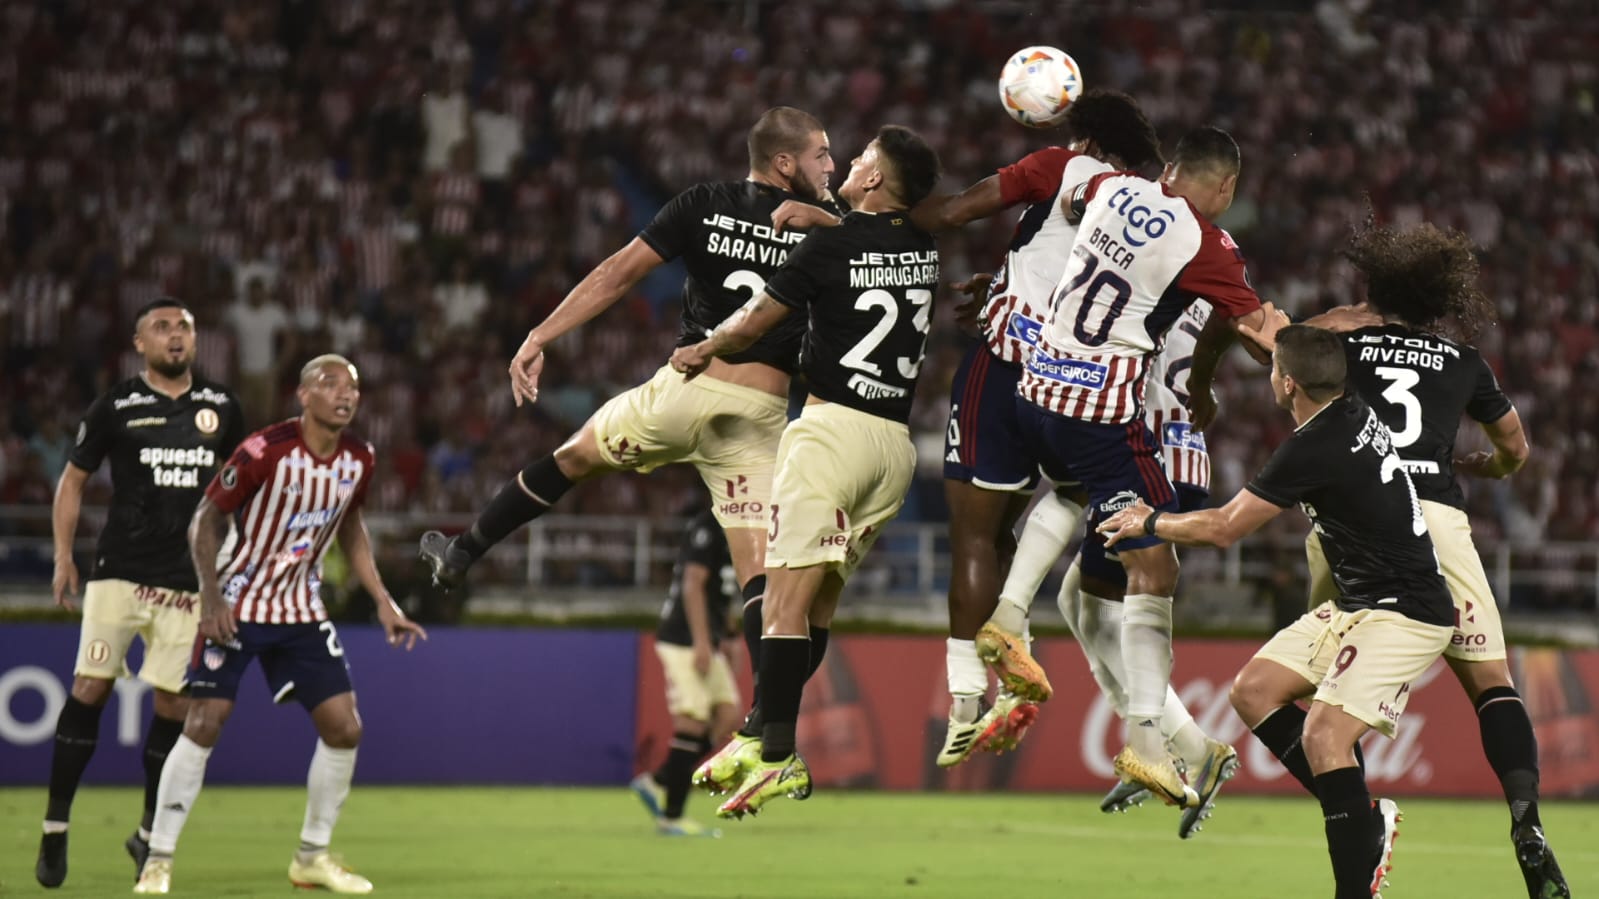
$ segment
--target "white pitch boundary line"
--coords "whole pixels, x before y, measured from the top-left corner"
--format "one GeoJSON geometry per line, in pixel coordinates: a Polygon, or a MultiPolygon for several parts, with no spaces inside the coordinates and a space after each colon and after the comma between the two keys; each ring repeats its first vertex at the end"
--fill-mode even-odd
{"type": "MultiPolygon", "coordinates": [[[[1325,849],[1325,840],[1252,834],[1214,833],[1208,830],[1187,841],[1177,841],[1174,835],[1142,832],[1113,833],[1106,827],[1089,827],[1039,824],[1011,821],[1004,824],[1007,831],[1044,836],[1097,840],[1111,839],[1122,842],[1158,843],[1169,844],[1173,842],[1212,843],[1249,848],[1266,848],[1325,849]]],[[[1445,856],[1478,856],[1486,853],[1511,852],[1508,840],[1498,844],[1437,843],[1404,839],[1398,846],[1398,854],[1419,854],[1445,856]]],[[[1563,867],[1570,868],[1569,861],[1584,861],[1599,865],[1599,852],[1576,851],[1563,847],[1557,841],[1552,844],[1563,867]]],[[[1406,828],[1401,824],[1401,836],[1406,828]]]]}

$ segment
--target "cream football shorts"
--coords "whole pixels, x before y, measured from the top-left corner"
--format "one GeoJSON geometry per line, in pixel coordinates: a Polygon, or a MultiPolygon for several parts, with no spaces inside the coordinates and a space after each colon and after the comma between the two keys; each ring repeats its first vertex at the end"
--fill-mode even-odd
{"type": "Polygon", "coordinates": [[[787,423],[787,399],[750,388],[702,376],[689,381],[669,366],[662,366],[651,380],[609,400],[591,418],[600,454],[612,467],[644,472],[672,463],[693,463],[712,495],[714,516],[725,529],[767,527],[773,472],[779,440],[787,423]]]}
{"type": "Polygon", "coordinates": [[[132,676],[125,660],[135,635],[141,637],[146,647],[138,678],[165,692],[180,692],[184,686],[199,623],[199,593],[141,585],[118,579],[98,579],[85,582],[80,642],[74,673],[81,676],[106,679],[132,676]]]}
{"type": "Polygon", "coordinates": [[[709,669],[706,674],[701,674],[694,668],[692,647],[656,642],[655,651],[662,665],[666,686],[668,709],[671,715],[687,717],[700,722],[710,722],[713,708],[720,705],[737,706],[741,705],[737,685],[731,668],[722,652],[712,651],[709,669]]]}

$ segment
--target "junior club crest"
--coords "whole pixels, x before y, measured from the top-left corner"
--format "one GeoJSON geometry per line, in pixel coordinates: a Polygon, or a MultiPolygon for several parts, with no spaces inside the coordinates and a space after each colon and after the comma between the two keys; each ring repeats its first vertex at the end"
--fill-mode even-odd
{"type": "Polygon", "coordinates": [[[203,653],[202,661],[206,668],[213,671],[218,670],[224,663],[226,658],[226,654],[223,648],[216,646],[207,646],[203,653]]]}

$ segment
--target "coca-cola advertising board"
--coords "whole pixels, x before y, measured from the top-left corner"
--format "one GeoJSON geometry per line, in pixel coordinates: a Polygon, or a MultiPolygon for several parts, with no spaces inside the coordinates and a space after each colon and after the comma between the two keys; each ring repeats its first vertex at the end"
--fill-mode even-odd
{"type": "MultiPolygon", "coordinates": [[[[940,769],[932,762],[942,743],[948,703],[944,677],[945,641],[934,637],[846,636],[833,639],[824,666],[807,686],[799,732],[800,749],[822,785],[896,789],[1097,791],[1114,781],[1111,760],[1122,744],[1119,723],[1097,689],[1079,649],[1069,638],[1044,639],[1034,647],[1056,691],[1019,750],[1003,756],[980,754],[953,770],[940,769]]],[[[1499,784],[1483,758],[1476,714],[1450,670],[1440,661],[1415,685],[1395,740],[1369,735],[1363,747],[1370,781],[1375,789],[1400,795],[1499,797],[1499,784]]],[[[1540,746],[1542,791],[1549,796],[1599,796],[1599,652],[1512,649],[1512,668],[1536,725],[1540,746]]],[[[1229,792],[1289,795],[1301,789],[1269,752],[1247,732],[1227,701],[1230,680],[1260,645],[1254,641],[1179,641],[1173,683],[1202,729],[1238,747],[1243,765],[1229,792]]],[[[640,642],[639,767],[655,765],[670,736],[661,671],[649,639],[640,642]]],[[[741,646],[730,647],[746,700],[749,696],[749,677],[741,646]]]]}

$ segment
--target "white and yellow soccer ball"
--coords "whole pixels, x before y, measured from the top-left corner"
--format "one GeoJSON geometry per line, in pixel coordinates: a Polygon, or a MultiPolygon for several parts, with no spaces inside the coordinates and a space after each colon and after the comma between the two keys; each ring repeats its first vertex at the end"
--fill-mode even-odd
{"type": "Polygon", "coordinates": [[[1082,93],[1083,82],[1080,70],[1076,62],[1062,50],[1049,46],[1031,46],[1011,54],[998,80],[998,92],[1004,108],[1011,117],[1025,126],[1037,128],[1052,127],[1061,121],[1071,103],[1082,93]]]}

